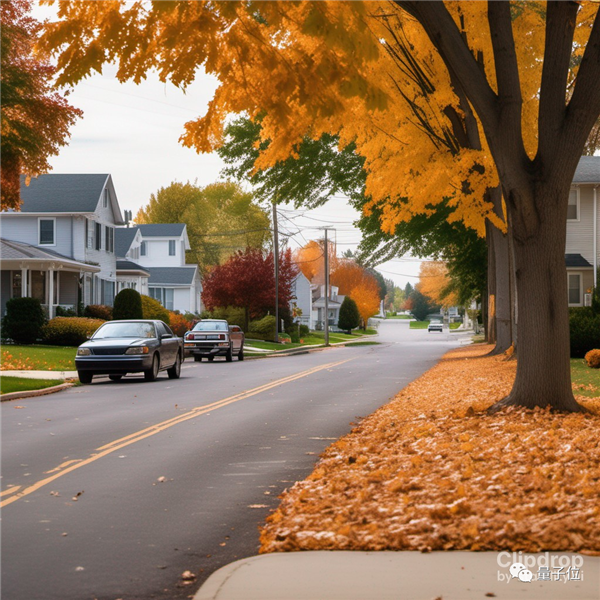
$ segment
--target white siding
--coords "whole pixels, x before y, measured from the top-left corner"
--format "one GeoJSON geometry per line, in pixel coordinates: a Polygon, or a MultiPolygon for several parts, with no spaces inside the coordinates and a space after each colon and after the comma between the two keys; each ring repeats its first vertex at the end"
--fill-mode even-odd
{"type": "Polygon", "coordinates": [[[49,249],[62,255],[68,257],[73,257],[72,234],[72,217],[41,217],[55,220],[55,241],[54,245],[39,245],[38,216],[34,215],[28,215],[24,213],[18,216],[8,216],[2,218],[1,237],[9,240],[21,242],[49,249]]]}
{"type": "Polygon", "coordinates": [[[592,265],[593,261],[593,185],[579,185],[580,194],[579,221],[568,221],[567,225],[566,254],[579,254],[585,258],[592,265]]]}
{"type": "Polygon", "coordinates": [[[185,256],[182,251],[181,237],[164,238],[146,237],[141,236],[146,246],[146,256],[140,254],[140,258],[134,261],[142,266],[151,267],[177,267],[185,265],[185,256]],[[175,241],[175,256],[169,256],[169,240],[175,241]]]}

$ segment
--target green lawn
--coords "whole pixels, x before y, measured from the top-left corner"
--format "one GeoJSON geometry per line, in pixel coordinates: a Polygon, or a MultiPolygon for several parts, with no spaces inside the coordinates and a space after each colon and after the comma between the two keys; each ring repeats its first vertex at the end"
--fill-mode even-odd
{"type": "Polygon", "coordinates": [[[600,369],[593,369],[587,366],[584,359],[571,359],[571,372],[572,382],[575,394],[590,397],[600,397],[600,369]],[[586,386],[584,389],[578,386],[586,386]]]}
{"type": "Polygon", "coordinates": [[[386,315],[386,319],[402,319],[407,320],[415,318],[409,315],[398,315],[392,316],[388,315],[387,317],[386,315]]]}
{"type": "MultiPolygon", "coordinates": [[[[324,332],[316,331],[311,331],[308,336],[302,337],[303,343],[295,343],[277,344],[273,342],[258,340],[252,340],[250,333],[244,345],[267,350],[282,350],[306,346],[320,345],[324,344],[324,332]]],[[[351,335],[343,333],[329,333],[329,339],[330,343],[335,343],[349,341],[359,340],[366,335],[373,335],[377,333],[377,329],[367,329],[366,331],[358,330],[354,330],[351,335]]]]}
{"type": "MultiPolygon", "coordinates": [[[[430,322],[431,321],[427,320],[423,321],[411,321],[408,328],[415,329],[427,329],[430,322]]],[[[448,327],[452,330],[456,330],[460,327],[461,323],[450,323],[448,327]]]]}
{"type": "Polygon", "coordinates": [[[7,345],[3,345],[1,349],[2,362],[4,369],[29,370],[75,370],[75,365],[74,361],[77,348],[73,347],[50,346],[34,345],[29,346],[7,345]]]}
{"type": "Polygon", "coordinates": [[[5,394],[15,392],[42,389],[63,383],[62,380],[50,380],[32,379],[16,377],[3,377],[0,378],[0,394],[5,394]]]}

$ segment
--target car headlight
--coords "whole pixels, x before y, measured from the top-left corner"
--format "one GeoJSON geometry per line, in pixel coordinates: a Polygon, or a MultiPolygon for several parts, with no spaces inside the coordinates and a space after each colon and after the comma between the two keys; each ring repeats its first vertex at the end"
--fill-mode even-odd
{"type": "Polygon", "coordinates": [[[86,356],[91,354],[91,352],[89,348],[78,348],[77,353],[78,356],[86,356]]]}
{"type": "Polygon", "coordinates": [[[125,354],[132,355],[137,355],[148,354],[149,350],[150,349],[146,346],[138,346],[134,347],[131,347],[126,350],[125,354]]]}

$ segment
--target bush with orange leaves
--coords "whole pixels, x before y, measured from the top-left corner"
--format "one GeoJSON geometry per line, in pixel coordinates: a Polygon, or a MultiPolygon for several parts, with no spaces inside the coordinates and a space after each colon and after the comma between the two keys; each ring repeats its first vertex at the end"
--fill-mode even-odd
{"type": "Polygon", "coordinates": [[[586,353],[585,360],[588,366],[592,368],[600,369],[600,349],[593,349],[586,353]]]}
{"type": "Polygon", "coordinates": [[[170,323],[169,325],[171,329],[177,336],[182,337],[192,328],[191,322],[186,319],[183,315],[170,311],[170,323]]]}

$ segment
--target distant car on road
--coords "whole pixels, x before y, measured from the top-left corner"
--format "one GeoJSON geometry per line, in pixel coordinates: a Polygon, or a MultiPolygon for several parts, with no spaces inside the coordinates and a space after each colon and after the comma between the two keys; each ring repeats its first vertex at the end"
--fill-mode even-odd
{"type": "Polygon", "coordinates": [[[436,331],[443,332],[443,324],[441,320],[436,319],[432,319],[429,324],[428,327],[428,332],[436,331]]]}
{"type": "Polygon", "coordinates": [[[170,379],[180,378],[181,365],[184,359],[183,340],[175,335],[165,323],[159,320],[116,320],[104,323],[93,335],[90,340],[78,347],[75,362],[79,378],[82,384],[90,384],[94,375],[107,374],[111,380],[117,381],[129,373],[143,372],[146,381],[154,381],[161,370],[166,370],[170,379]]]}
{"type": "Polygon", "coordinates": [[[235,354],[240,361],[244,360],[243,348],[245,336],[240,326],[234,325],[229,325],[226,320],[206,319],[197,323],[192,330],[186,333],[184,340],[185,350],[193,356],[195,361],[199,362],[204,358],[210,361],[214,360],[215,356],[225,356],[227,362],[231,362],[235,354]]]}

